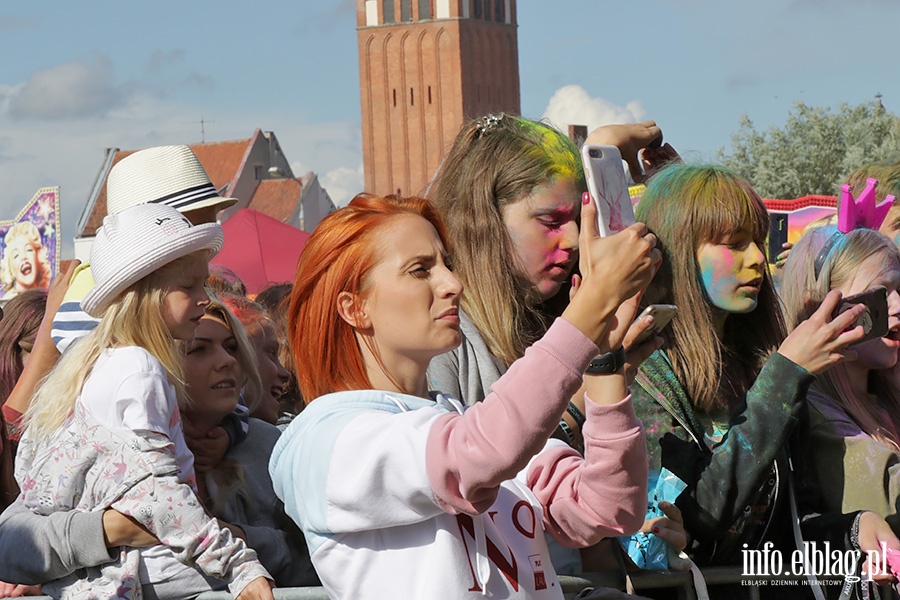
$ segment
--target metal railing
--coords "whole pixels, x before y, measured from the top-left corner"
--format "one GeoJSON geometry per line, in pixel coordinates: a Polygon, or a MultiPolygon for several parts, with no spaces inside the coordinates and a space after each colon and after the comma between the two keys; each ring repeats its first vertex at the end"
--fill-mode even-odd
{"type": "MultiPolygon", "coordinates": [[[[693,600],[695,596],[690,571],[640,571],[629,574],[636,593],[665,588],[675,589],[679,600],[693,600]]],[[[626,588],[623,575],[618,572],[603,572],[599,573],[588,573],[575,576],[560,576],[559,579],[565,599],[573,598],[584,589],[590,587],[608,587],[622,590],[626,588]]],[[[709,567],[701,569],[712,596],[715,597],[715,587],[722,585],[741,585],[743,580],[740,567],[709,567]]],[[[275,600],[329,600],[323,587],[296,587],[294,588],[278,588],[274,590],[275,600]]],[[[796,581],[798,585],[807,585],[805,577],[797,575],[788,576],[752,577],[755,582],[763,580],[773,581],[777,579],[783,584],[787,581],[796,581]]],[[[197,600],[232,600],[231,593],[223,592],[207,592],[200,595],[197,600]]],[[[746,586],[751,600],[757,600],[759,596],[759,586],[755,584],[746,586]]],[[[50,600],[46,595],[33,598],[50,600]]]]}

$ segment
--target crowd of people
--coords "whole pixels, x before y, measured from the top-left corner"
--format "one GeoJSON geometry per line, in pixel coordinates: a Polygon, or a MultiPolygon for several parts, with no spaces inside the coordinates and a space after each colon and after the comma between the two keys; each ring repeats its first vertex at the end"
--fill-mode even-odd
{"type": "MultiPolygon", "coordinates": [[[[646,181],[634,224],[611,236],[600,236],[577,145],[547,123],[509,115],[491,115],[465,123],[423,199],[361,194],[320,222],[302,251],[293,283],[279,282],[252,298],[234,273],[208,265],[224,240],[215,215],[237,200],[220,197],[189,147],[167,146],[138,151],[113,166],[107,182],[108,212],[85,265],[74,264],[43,290],[24,291],[6,303],[0,327],[1,444],[0,596],[45,595],[63,598],[192,598],[205,591],[226,590],[240,600],[273,597],[272,587],[322,586],[331,598],[563,598],[559,575],[600,571],[745,565],[748,549],[790,553],[810,542],[860,556],[842,584],[760,588],[762,595],[778,598],[869,593],[897,582],[892,570],[877,569],[865,557],[900,548],[900,250],[900,207],[855,210],[856,219],[812,228],[770,264],[765,251],[770,215],[750,184],[719,166],[684,164],[653,121],[600,127],[585,142],[618,147],[635,181],[646,181]],[[882,287],[887,298],[887,334],[867,340],[861,303],[839,311],[840,299],[882,287]],[[659,330],[640,310],[653,303],[678,306],[671,324],[659,330]]],[[[900,164],[865,165],[849,179],[858,196],[869,179],[878,179],[877,200],[900,193],[900,164]]],[[[634,591],[588,587],[579,598],[631,598],[634,591]]],[[[742,597],[749,586],[711,587],[710,597],[742,597]]]]}

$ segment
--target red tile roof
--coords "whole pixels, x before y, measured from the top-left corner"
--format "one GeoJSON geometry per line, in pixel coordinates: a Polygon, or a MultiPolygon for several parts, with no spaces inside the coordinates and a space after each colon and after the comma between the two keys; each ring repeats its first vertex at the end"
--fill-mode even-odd
{"type": "MultiPolygon", "coordinates": [[[[189,145],[209,175],[214,186],[220,190],[231,184],[238,173],[253,138],[239,140],[189,145]]],[[[106,185],[104,181],[86,225],[80,233],[81,236],[93,236],[102,224],[103,219],[107,213],[106,191],[106,185]]],[[[136,151],[134,150],[124,151],[120,150],[115,153],[110,169],[121,160],[136,151]]]]}
{"type": "Polygon", "coordinates": [[[214,186],[219,190],[226,186],[230,185],[238,173],[252,140],[248,139],[191,145],[190,147],[197,156],[210,178],[214,186]]]}
{"type": "Polygon", "coordinates": [[[268,215],[282,222],[288,222],[292,212],[300,198],[302,187],[300,180],[287,178],[285,179],[269,179],[260,181],[248,207],[268,215]]]}

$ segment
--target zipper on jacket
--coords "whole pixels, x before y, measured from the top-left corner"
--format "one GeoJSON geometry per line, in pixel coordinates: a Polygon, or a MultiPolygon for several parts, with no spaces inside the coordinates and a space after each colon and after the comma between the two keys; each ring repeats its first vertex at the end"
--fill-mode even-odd
{"type": "Polygon", "coordinates": [[[757,547],[757,549],[765,538],[773,519],[777,505],[779,495],[780,481],[780,476],[777,455],[773,463],[774,467],[775,483],[775,492],[771,506],[770,514],[757,547]]]}

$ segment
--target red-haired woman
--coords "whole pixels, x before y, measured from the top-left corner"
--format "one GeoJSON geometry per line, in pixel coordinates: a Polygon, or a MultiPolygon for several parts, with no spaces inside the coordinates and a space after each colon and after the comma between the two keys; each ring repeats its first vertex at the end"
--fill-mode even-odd
{"type": "MultiPolygon", "coordinates": [[[[301,392],[310,404],[290,425],[275,448],[269,467],[277,493],[305,534],[314,565],[331,598],[459,598],[487,594],[495,598],[563,598],[548,552],[544,531],[566,546],[587,546],[604,537],[636,531],[643,522],[646,505],[646,458],[640,422],[634,416],[622,368],[621,342],[659,257],[654,238],[641,223],[612,238],[598,238],[595,227],[584,226],[579,237],[581,282],[561,318],[497,381],[485,401],[464,411],[457,399],[428,391],[425,372],[431,358],[460,344],[459,305],[462,286],[452,272],[442,223],[425,200],[357,196],[347,207],[330,214],[313,233],[300,259],[289,310],[291,345],[301,392]],[[583,378],[586,389],[585,457],[561,442],[549,439],[583,378]]],[[[594,205],[583,204],[582,224],[595,223],[594,205]]]]}

